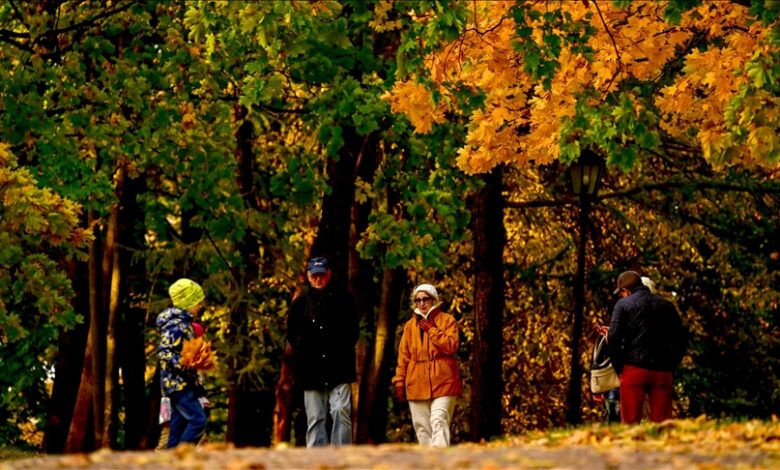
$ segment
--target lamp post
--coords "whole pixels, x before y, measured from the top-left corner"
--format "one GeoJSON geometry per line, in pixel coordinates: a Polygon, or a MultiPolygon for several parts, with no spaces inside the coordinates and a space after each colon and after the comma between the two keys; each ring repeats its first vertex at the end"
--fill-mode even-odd
{"type": "Polygon", "coordinates": [[[580,358],[580,344],[582,336],[582,330],[584,310],[585,262],[585,256],[587,236],[586,229],[588,222],[591,198],[597,194],[601,176],[604,169],[604,163],[602,158],[590,149],[586,149],[581,152],[580,158],[569,167],[573,192],[580,198],[580,215],[579,222],[580,234],[577,257],[577,269],[574,282],[574,314],[571,341],[571,373],[567,398],[567,408],[566,421],[571,424],[578,424],[581,420],[581,406],[582,402],[581,379],[583,370],[580,358]]]}

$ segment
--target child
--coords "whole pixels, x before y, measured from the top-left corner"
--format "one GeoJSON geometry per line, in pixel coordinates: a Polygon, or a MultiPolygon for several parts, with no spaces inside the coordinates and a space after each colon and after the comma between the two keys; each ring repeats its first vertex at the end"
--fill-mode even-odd
{"type": "MultiPolygon", "coordinates": [[[[170,429],[171,409],[170,398],[165,396],[161,398],[159,415],[160,435],[156,450],[162,450],[168,448],[168,442],[170,429]]],[[[198,400],[205,410],[211,405],[208,399],[205,395],[205,391],[202,386],[200,375],[198,378],[198,392],[199,397],[198,400]]],[[[192,325],[195,337],[201,337],[206,332],[200,323],[192,322],[192,325]]]]}
{"type": "Polygon", "coordinates": [[[204,408],[198,398],[198,372],[193,368],[185,367],[181,362],[181,354],[184,341],[194,338],[193,317],[197,317],[203,308],[205,296],[201,287],[191,279],[181,278],[169,287],[169,293],[173,306],[160,313],[156,323],[161,338],[158,353],[161,370],[161,389],[163,397],[169,397],[171,413],[169,434],[167,448],[175,447],[181,442],[197,443],[205,432],[206,418],[204,408]]]}

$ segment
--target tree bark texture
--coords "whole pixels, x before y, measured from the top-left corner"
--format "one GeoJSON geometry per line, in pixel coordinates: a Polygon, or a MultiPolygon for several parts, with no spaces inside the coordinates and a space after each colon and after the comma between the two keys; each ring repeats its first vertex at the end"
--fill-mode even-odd
{"type": "MultiPolygon", "coordinates": [[[[117,336],[118,364],[122,371],[122,375],[125,417],[124,428],[124,449],[140,449],[146,427],[149,413],[145,379],[146,357],[144,331],[146,310],[142,307],[133,304],[133,299],[124,293],[144,291],[148,289],[145,263],[143,259],[133,259],[132,253],[143,251],[145,230],[143,211],[138,202],[138,197],[146,188],[145,178],[140,176],[136,178],[126,178],[122,190],[119,194],[120,206],[119,229],[119,261],[122,273],[121,294],[123,315],[120,315],[121,333],[117,336]]],[[[160,411],[158,405],[154,411],[160,411]]],[[[155,413],[154,422],[158,419],[155,413]]]]}
{"type": "MultiPolygon", "coordinates": [[[[349,257],[348,280],[349,289],[355,296],[358,313],[358,320],[364,322],[367,332],[374,332],[375,316],[375,307],[377,300],[375,278],[375,261],[370,259],[361,259],[356,248],[362,233],[367,229],[372,208],[371,200],[360,203],[356,202],[352,205],[349,241],[349,257]]],[[[356,356],[358,381],[353,387],[353,424],[354,442],[359,443],[367,443],[370,418],[360,411],[364,406],[363,395],[365,391],[364,380],[370,366],[373,345],[366,341],[360,341],[357,346],[356,356]]],[[[373,181],[376,171],[383,156],[378,142],[374,135],[369,135],[356,163],[357,176],[364,181],[373,181]]]]}
{"type": "Polygon", "coordinates": [[[470,400],[470,438],[476,441],[501,434],[502,387],[502,330],[504,303],[503,253],[506,239],[503,218],[502,172],[497,168],[483,177],[484,187],[479,190],[474,199],[473,215],[474,261],[474,297],[475,337],[473,342],[472,381],[472,392],[470,400]]]}
{"type": "MultiPolygon", "coordinates": [[[[89,330],[80,383],[73,414],[65,446],[65,452],[82,452],[94,450],[102,441],[103,417],[103,407],[102,392],[103,382],[102,351],[101,344],[103,337],[100,314],[100,282],[99,260],[101,251],[99,233],[95,237],[89,248],[89,256],[87,266],[87,287],[89,330]]],[[[96,227],[96,211],[90,210],[88,217],[88,226],[96,227]]]]}
{"type": "Polygon", "coordinates": [[[378,308],[374,341],[371,348],[370,363],[364,380],[366,385],[361,410],[363,414],[362,422],[367,424],[366,435],[363,442],[376,443],[386,442],[387,422],[387,405],[388,393],[394,365],[393,363],[396,331],[404,297],[403,290],[407,280],[406,271],[402,268],[383,270],[380,288],[380,299],[378,308]]]}
{"type": "Polygon", "coordinates": [[[294,364],[293,360],[292,349],[289,344],[285,344],[285,348],[282,357],[280,372],[280,376],[275,387],[275,405],[273,413],[273,445],[277,445],[283,442],[289,441],[291,432],[292,425],[290,405],[292,401],[294,380],[294,364]]]}
{"type": "Polygon", "coordinates": [[[348,281],[349,237],[356,176],[356,166],[362,156],[368,137],[359,136],[354,127],[344,127],[342,132],[345,144],[340,151],[338,160],[329,158],[326,169],[328,182],[331,192],[324,196],[322,204],[322,215],[311,251],[311,256],[324,256],[328,258],[333,272],[332,282],[336,282],[342,286],[347,286],[348,281]]]}
{"type": "MultiPolygon", "coordinates": [[[[47,420],[42,447],[46,453],[65,453],[65,444],[72,419],[83,366],[88,333],[88,323],[82,323],[71,330],[63,331],[59,336],[56,368],[51,399],[47,416],[47,420]]],[[[69,277],[74,287],[75,296],[73,306],[75,312],[88,312],[88,304],[84,288],[80,285],[86,278],[86,266],[73,260],[68,263],[69,277]]]]}
{"type": "MultiPolygon", "coordinates": [[[[107,312],[105,343],[105,367],[103,381],[104,398],[103,417],[104,427],[100,447],[113,448],[116,442],[117,428],[116,420],[118,416],[117,404],[118,390],[118,376],[116,342],[116,335],[117,319],[119,312],[121,272],[119,258],[119,249],[117,245],[119,227],[120,201],[111,208],[106,233],[106,240],[103,246],[102,278],[103,284],[103,311],[107,312]]],[[[121,193],[125,175],[124,169],[120,167],[116,175],[116,192],[121,193]]]]}

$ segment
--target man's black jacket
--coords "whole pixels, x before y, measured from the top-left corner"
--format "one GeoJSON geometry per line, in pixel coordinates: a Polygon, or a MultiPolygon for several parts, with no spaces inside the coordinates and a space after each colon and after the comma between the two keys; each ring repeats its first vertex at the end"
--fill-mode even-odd
{"type": "Polygon", "coordinates": [[[674,371],[678,366],[687,348],[687,332],[682,323],[676,307],[669,301],[660,296],[651,293],[646,286],[638,286],[629,296],[619,300],[613,310],[608,336],[612,363],[618,373],[622,372],[623,366],[628,364],[655,371],[674,371]]]}
{"type": "Polygon", "coordinates": [[[291,305],[287,327],[287,338],[294,351],[296,378],[299,385],[305,390],[331,389],[337,385],[356,381],[356,370],[355,347],[359,332],[356,307],[353,297],[345,290],[338,289],[329,284],[321,291],[307,286],[291,305]]]}

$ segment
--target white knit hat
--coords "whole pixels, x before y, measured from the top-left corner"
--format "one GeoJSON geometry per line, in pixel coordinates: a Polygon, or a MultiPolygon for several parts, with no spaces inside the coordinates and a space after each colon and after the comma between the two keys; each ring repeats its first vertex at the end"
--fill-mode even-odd
{"type": "Polygon", "coordinates": [[[439,300],[438,293],[436,289],[433,285],[429,284],[420,284],[415,288],[413,292],[413,297],[417,293],[422,291],[428,294],[436,300],[439,300]]]}
{"type": "Polygon", "coordinates": [[[648,287],[651,292],[652,293],[656,293],[656,289],[654,281],[648,277],[642,276],[641,279],[642,284],[648,287]]]}

